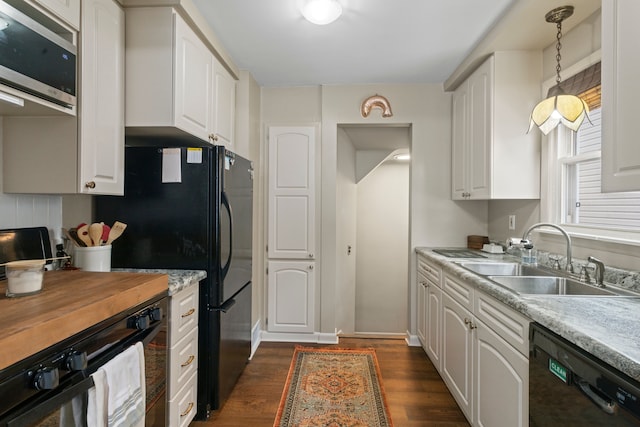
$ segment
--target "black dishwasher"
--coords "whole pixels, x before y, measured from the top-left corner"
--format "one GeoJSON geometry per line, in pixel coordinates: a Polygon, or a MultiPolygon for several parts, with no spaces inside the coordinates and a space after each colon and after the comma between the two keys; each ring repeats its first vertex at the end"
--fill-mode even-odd
{"type": "Polygon", "coordinates": [[[530,427],[555,426],[569,427],[608,426],[640,426],[640,383],[593,356],[549,330],[534,322],[530,327],[529,401],[530,427]]]}

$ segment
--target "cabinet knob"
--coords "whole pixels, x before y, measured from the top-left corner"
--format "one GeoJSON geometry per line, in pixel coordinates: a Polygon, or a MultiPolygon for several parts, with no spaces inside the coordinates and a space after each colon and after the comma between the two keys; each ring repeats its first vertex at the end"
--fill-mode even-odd
{"type": "Polygon", "coordinates": [[[94,181],[90,181],[85,183],[85,188],[93,189],[97,186],[96,185],[94,181]]]}
{"type": "Polygon", "coordinates": [[[476,329],[478,327],[474,324],[473,324],[472,320],[468,319],[469,318],[464,318],[464,324],[468,326],[470,330],[476,329]]]}
{"type": "Polygon", "coordinates": [[[314,266],[313,265],[309,265],[308,269],[311,270],[315,269],[314,268],[314,266]]]}
{"type": "Polygon", "coordinates": [[[219,141],[218,140],[218,136],[215,134],[210,134],[209,137],[210,141],[215,142],[219,141]]]}
{"type": "Polygon", "coordinates": [[[314,258],[314,254],[313,253],[309,253],[308,256],[310,258],[314,258]]]}

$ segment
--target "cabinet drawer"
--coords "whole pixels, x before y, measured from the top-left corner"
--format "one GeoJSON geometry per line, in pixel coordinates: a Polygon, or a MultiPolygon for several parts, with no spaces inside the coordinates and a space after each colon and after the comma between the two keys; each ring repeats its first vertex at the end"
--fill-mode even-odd
{"type": "Polygon", "coordinates": [[[433,264],[429,262],[423,257],[419,255],[418,258],[418,273],[422,274],[426,278],[437,285],[437,286],[441,287],[441,269],[437,267],[433,264]]]}
{"type": "Polygon", "coordinates": [[[457,280],[448,275],[445,275],[444,284],[444,289],[447,294],[464,307],[471,312],[473,312],[473,302],[474,291],[473,287],[463,282],[457,280]]]}
{"type": "Polygon", "coordinates": [[[195,416],[197,410],[196,406],[197,392],[197,376],[195,372],[188,380],[184,387],[178,393],[175,398],[169,401],[169,427],[184,427],[188,426],[195,416]]]}
{"type": "Polygon", "coordinates": [[[191,376],[197,370],[198,362],[198,329],[197,327],[192,330],[175,346],[169,350],[169,362],[168,395],[171,399],[181,389],[191,376]]]}
{"type": "Polygon", "coordinates": [[[487,295],[477,292],[475,296],[475,308],[474,312],[477,318],[481,320],[501,337],[515,348],[528,359],[529,349],[529,326],[530,320],[521,314],[508,307],[491,297],[487,295]]]}
{"type": "Polygon", "coordinates": [[[172,296],[170,300],[170,314],[169,323],[170,337],[169,348],[173,347],[195,327],[197,326],[198,320],[198,303],[199,287],[194,285],[184,289],[172,296]]]}

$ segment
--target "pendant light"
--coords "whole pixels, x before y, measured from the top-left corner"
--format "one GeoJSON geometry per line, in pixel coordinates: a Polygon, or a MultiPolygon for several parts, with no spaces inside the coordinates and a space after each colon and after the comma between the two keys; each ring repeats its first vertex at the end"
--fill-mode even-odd
{"type": "Polygon", "coordinates": [[[572,15],[574,10],[573,6],[563,6],[552,10],[545,15],[546,22],[557,24],[556,62],[556,85],[550,89],[547,98],[537,104],[531,115],[530,122],[529,131],[536,126],[546,135],[561,123],[568,128],[576,132],[586,116],[588,118],[589,109],[586,102],[577,96],[573,95],[567,94],[562,90],[560,72],[562,26],[562,21],[572,15]]]}
{"type": "Polygon", "coordinates": [[[302,9],[303,16],[309,21],[317,25],[326,25],[336,20],[342,14],[342,8],[340,4],[337,0],[308,0],[304,5],[302,9]]]}

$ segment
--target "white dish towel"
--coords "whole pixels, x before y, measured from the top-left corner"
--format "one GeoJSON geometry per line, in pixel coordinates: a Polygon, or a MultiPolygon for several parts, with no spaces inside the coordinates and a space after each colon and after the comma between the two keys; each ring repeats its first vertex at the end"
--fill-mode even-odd
{"type": "Polygon", "coordinates": [[[144,352],[142,344],[138,342],[113,358],[92,375],[95,386],[88,391],[87,425],[94,427],[143,427],[145,423],[145,402],[146,398],[144,352]]]}

